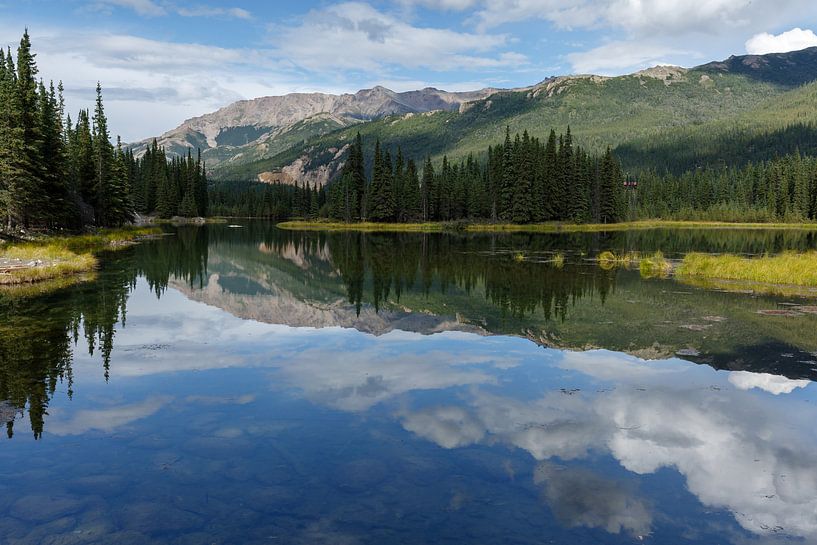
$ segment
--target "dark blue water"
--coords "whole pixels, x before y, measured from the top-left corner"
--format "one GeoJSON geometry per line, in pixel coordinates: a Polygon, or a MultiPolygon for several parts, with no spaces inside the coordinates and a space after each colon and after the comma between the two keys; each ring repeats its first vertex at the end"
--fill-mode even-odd
{"type": "MultiPolygon", "coordinates": [[[[715,298],[723,318],[698,331],[654,320],[653,340],[706,350],[708,337],[718,337],[726,353],[757,345],[789,347],[775,361],[796,360],[783,372],[762,368],[762,357],[730,360],[688,361],[672,356],[645,359],[638,338],[621,334],[605,346],[547,348],[529,331],[511,331],[521,323],[543,337],[557,330],[567,345],[609,326],[604,312],[641,294],[669,318],[665,306],[689,289],[670,280],[649,282],[618,272],[603,303],[596,289],[588,291],[561,315],[546,319],[543,304],[521,314],[486,296],[488,277],[476,273],[469,289],[463,281],[440,287],[404,289],[398,303],[393,283],[376,311],[370,295],[374,280],[366,275],[358,302],[342,281],[340,254],[307,239],[278,247],[246,233],[209,238],[203,249],[176,236],[111,258],[97,280],[49,295],[6,297],[0,320],[21,336],[2,348],[2,409],[12,437],[0,443],[0,543],[219,543],[701,543],[817,542],[817,391],[808,377],[815,363],[800,356],[811,350],[806,332],[816,324],[812,315],[767,318],[754,311],[792,300],[695,291],[692,297],[715,298]],[[157,263],[192,250],[197,266],[174,264],[163,282],[157,280],[157,263]],[[53,357],[59,331],[67,335],[69,354],[53,357]],[[453,305],[448,314],[429,310],[453,305]]],[[[580,264],[577,274],[596,275],[595,265],[580,264]]],[[[439,267],[431,286],[442,281],[439,267]]]]}

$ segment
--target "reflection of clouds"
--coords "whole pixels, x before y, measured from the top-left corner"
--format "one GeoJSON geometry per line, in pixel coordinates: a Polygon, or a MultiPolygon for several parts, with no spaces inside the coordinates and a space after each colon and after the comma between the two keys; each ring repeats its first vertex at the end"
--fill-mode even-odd
{"type": "Polygon", "coordinates": [[[776,528],[801,536],[817,536],[817,465],[814,458],[814,443],[805,444],[789,430],[790,421],[773,407],[738,392],[721,392],[656,390],[637,395],[617,394],[602,402],[603,413],[611,416],[613,433],[608,440],[610,451],[628,470],[641,474],[654,472],[662,467],[674,467],[686,477],[689,489],[706,505],[724,507],[735,513],[740,524],[748,530],[760,533],[776,528]]]}
{"type": "MultiPolygon", "coordinates": [[[[467,399],[468,407],[439,414],[428,409],[415,414],[405,410],[401,416],[405,428],[448,448],[476,442],[500,441],[528,451],[536,460],[581,458],[592,450],[608,450],[628,470],[637,474],[653,473],[663,467],[673,467],[686,477],[689,489],[706,506],[730,509],[743,527],[760,535],[777,530],[804,537],[817,537],[817,465],[814,436],[803,434],[812,418],[800,408],[783,410],[779,400],[752,396],[738,390],[693,387],[669,374],[670,380],[658,381],[649,369],[643,382],[631,371],[628,379],[652,384],[646,389],[623,386],[616,391],[591,395],[550,393],[528,402],[474,389],[467,399]]],[[[623,529],[640,536],[649,531],[649,518],[644,505],[623,497],[611,499],[621,508],[629,504],[635,519],[626,522],[587,506],[587,518],[574,518],[576,524],[623,529]]],[[[545,490],[553,501],[563,490],[555,484],[545,490]]],[[[630,369],[631,357],[622,355],[624,369],[630,369]]],[[[548,479],[554,475],[552,468],[546,465],[548,479]]],[[[570,499],[582,506],[584,497],[570,499]]],[[[616,355],[606,353],[601,364],[616,355]]]]}
{"type": "Polygon", "coordinates": [[[80,410],[73,413],[70,417],[60,421],[60,413],[56,412],[50,426],[49,433],[62,436],[82,434],[92,430],[110,432],[128,424],[153,415],[172,399],[165,396],[152,396],[139,403],[124,405],[113,406],[92,410],[80,410]]]}
{"type": "Polygon", "coordinates": [[[638,498],[622,484],[603,477],[587,469],[560,467],[547,462],[541,462],[534,471],[534,482],[543,486],[544,496],[556,517],[563,523],[569,526],[598,527],[615,534],[625,531],[639,538],[649,534],[651,529],[652,517],[645,502],[638,498]]]}
{"type": "MultiPolygon", "coordinates": [[[[159,308],[129,309],[128,326],[118,336],[120,345],[138,349],[116,351],[113,374],[139,376],[183,370],[234,367],[268,367],[275,380],[302,391],[307,399],[346,411],[363,411],[408,392],[470,386],[462,406],[445,405],[414,411],[404,407],[397,413],[405,429],[449,449],[480,442],[500,442],[526,450],[539,462],[556,457],[569,461],[583,457],[594,451],[610,452],[628,471],[638,474],[653,473],[664,467],[676,468],[686,479],[689,490],[709,507],[730,509],[743,527],[760,535],[779,527],[793,535],[817,539],[817,468],[814,435],[807,433],[814,408],[796,405],[797,399],[746,394],[743,389],[760,386],[773,393],[791,391],[805,384],[746,373],[730,373],[731,386],[716,390],[708,388],[719,374],[689,363],[648,362],[607,351],[559,353],[537,349],[522,339],[483,338],[463,333],[445,333],[429,337],[415,333],[395,332],[378,338],[351,330],[294,328],[240,320],[211,307],[189,301],[171,290],[176,315],[164,318],[180,324],[155,322],[159,308]],[[498,372],[536,353],[536,358],[555,356],[558,369],[549,379],[592,384],[599,382],[616,384],[616,391],[552,392],[529,399],[502,393],[504,373],[498,372]],[[168,348],[154,351],[138,348],[146,343],[168,343],[168,348]]],[[[648,533],[651,523],[647,507],[638,499],[583,474],[559,476],[546,466],[540,477],[548,502],[566,504],[559,516],[575,524],[641,535],[648,533]],[[586,488],[596,487],[609,497],[610,510],[604,511],[578,490],[571,497],[566,477],[586,488]]],[[[60,431],[98,429],[112,421],[107,415],[80,422],[79,415],[66,426],[53,426],[60,431]]],[[[128,423],[127,410],[123,410],[118,421],[128,423]]],[[[526,370],[520,365],[509,376],[526,370]]]]}
{"type": "Polygon", "coordinates": [[[660,381],[684,371],[684,365],[693,365],[695,364],[682,363],[678,365],[671,365],[661,361],[645,361],[634,356],[602,350],[580,352],[570,351],[563,352],[559,367],[569,370],[576,371],[600,380],[611,381],[618,383],[625,382],[631,382],[660,381]]]}
{"type": "Polygon", "coordinates": [[[393,397],[410,391],[441,389],[466,385],[491,384],[496,381],[494,374],[467,366],[486,363],[487,359],[480,356],[456,355],[440,350],[423,353],[408,352],[403,345],[384,347],[384,343],[376,343],[351,351],[320,349],[308,350],[293,354],[281,364],[280,370],[290,383],[303,391],[309,399],[340,409],[350,411],[362,411],[393,397]]]}
{"type": "Polygon", "coordinates": [[[776,395],[790,393],[798,388],[806,388],[811,382],[805,379],[797,380],[775,375],[764,373],[756,373],[745,371],[734,371],[729,373],[729,382],[741,390],[749,390],[753,388],[757,388],[776,395]]]}
{"type": "Polygon", "coordinates": [[[549,394],[538,400],[522,401],[505,397],[477,392],[474,399],[476,413],[488,432],[502,441],[526,450],[537,460],[543,460],[556,456],[566,460],[586,456],[588,449],[598,446],[606,430],[598,416],[594,414],[587,398],[579,395],[549,394]]]}
{"type": "Polygon", "coordinates": [[[454,448],[469,445],[480,441],[485,434],[485,430],[480,421],[463,408],[454,406],[445,406],[426,409],[407,415],[403,420],[403,425],[405,429],[414,433],[419,436],[432,441],[445,448],[454,448]]]}

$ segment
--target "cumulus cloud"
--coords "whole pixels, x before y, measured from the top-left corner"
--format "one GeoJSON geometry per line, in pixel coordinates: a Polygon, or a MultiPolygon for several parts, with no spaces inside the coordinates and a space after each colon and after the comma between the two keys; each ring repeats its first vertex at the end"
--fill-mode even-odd
{"type": "MultiPolygon", "coordinates": [[[[539,19],[561,30],[585,29],[610,42],[586,50],[567,55],[575,72],[591,72],[614,75],[633,71],[651,65],[669,62],[687,64],[693,59],[712,60],[721,55],[733,53],[748,36],[771,27],[778,27],[802,20],[803,13],[813,9],[812,0],[781,0],[776,2],[744,0],[650,0],[494,0],[479,3],[471,18],[478,30],[487,31],[508,24],[539,19]]],[[[796,35],[777,37],[766,34],[757,35],[746,45],[753,52],[766,52],[796,49],[801,44],[813,45],[805,31],[796,35]]]]}
{"type": "MultiPolygon", "coordinates": [[[[95,81],[101,81],[111,128],[129,141],[163,133],[186,118],[213,110],[240,99],[305,90],[302,77],[292,72],[291,66],[277,58],[269,49],[234,48],[150,39],[126,34],[104,33],[82,29],[37,26],[30,29],[41,75],[64,82],[70,112],[93,105],[95,81]]],[[[19,40],[19,28],[0,22],[0,43],[13,43],[19,40]]],[[[337,88],[313,86],[308,90],[337,91],[337,88]]]]}
{"type": "Polygon", "coordinates": [[[775,35],[766,32],[757,34],[753,36],[747,41],[745,45],[747,53],[754,54],[780,53],[804,49],[810,47],[817,46],[817,36],[812,30],[808,29],[795,28],[788,31],[775,35]]]}

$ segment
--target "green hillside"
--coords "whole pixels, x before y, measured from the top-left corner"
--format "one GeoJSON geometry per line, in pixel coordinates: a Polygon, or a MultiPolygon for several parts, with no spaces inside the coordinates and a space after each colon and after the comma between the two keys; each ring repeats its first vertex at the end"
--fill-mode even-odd
{"type": "MultiPolygon", "coordinates": [[[[817,79],[817,48],[784,55],[737,57],[689,70],[661,67],[640,73],[612,78],[592,77],[552,78],[526,91],[502,92],[472,104],[461,112],[440,112],[389,117],[335,131],[301,142],[278,154],[251,161],[235,160],[216,171],[213,176],[223,179],[254,179],[259,172],[278,169],[307,154],[313,169],[332,159],[324,150],[350,143],[359,130],[370,148],[378,138],[388,147],[401,146],[408,157],[421,158],[429,154],[437,161],[445,154],[454,159],[484,152],[488,145],[502,141],[506,125],[513,132],[527,130],[535,136],[544,137],[552,127],[563,129],[569,125],[577,143],[592,152],[601,152],[608,146],[618,146],[628,167],[654,166],[665,158],[668,147],[687,146],[677,162],[686,167],[714,159],[721,149],[716,146],[724,138],[734,141],[736,146],[765,146],[764,135],[778,131],[770,140],[794,141],[785,131],[792,123],[809,123],[816,120],[815,85],[797,87],[803,82],[817,79]]],[[[809,128],[799,137],[807,147],[814,141],[809,128]]]]}

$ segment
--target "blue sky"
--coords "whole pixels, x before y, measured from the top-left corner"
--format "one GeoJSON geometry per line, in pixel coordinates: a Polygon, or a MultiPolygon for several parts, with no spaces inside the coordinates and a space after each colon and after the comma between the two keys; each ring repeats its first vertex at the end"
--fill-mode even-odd
{"type": "Polygon", "coordinates": [[[377,0],[350,2],[320,0],[285,2],[190,0],[0,0],[0,43],[15,45],[24,26],[29,26],[43,76],[64,81],[70,110],[89,105],[96,80],[102,81],[112,129],[128,141],[163,133],[191,116],[203,114],[240,99],[294,92],[349,92],[379,84],[399,91],[430,86],[453,90],[531,85],[551,75],[575,73],[623,74],[660,63],[691,66],[737,54],[785,51],[817,44],[817,7],[812,0],[377,0]]]}

